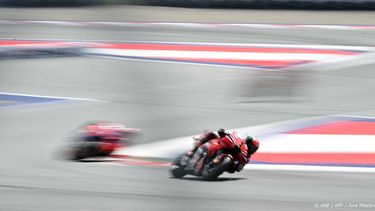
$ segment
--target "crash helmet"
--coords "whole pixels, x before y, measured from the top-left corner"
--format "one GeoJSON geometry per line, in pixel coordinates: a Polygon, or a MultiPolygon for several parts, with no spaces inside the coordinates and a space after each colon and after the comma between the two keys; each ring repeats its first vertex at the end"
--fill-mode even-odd
{"type": "Polygon", "coordinates": [[[254,148],[259,148],[259,141],[253,137],[251,136],[247,136],[245,139],[245,141],[246,145],[256,147],[254,148]]]}
{"type": "Polygon", "coordinates": [[[259,146],[259,140],[255,139],[253,139],[252,143],[258,150],[259,146]]]}
{"type": "Polygon", "coordinates": [[[248,136],[245,138],[245,142],[247,145],[252,144],[252,143],[254,139],[252,136],[248,136]]]}

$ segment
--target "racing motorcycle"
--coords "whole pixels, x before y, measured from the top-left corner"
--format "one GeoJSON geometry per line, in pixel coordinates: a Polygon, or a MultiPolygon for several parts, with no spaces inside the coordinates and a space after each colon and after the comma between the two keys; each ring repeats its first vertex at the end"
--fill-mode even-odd
{"type": "Polygon", "coordinates": [[[96,122],[87,124],[80,128],[75,135],[71,138],[71,142],[65,153],[66,157],[71,160],[75,160],[79,161],[87,158],[98,157],[107,157],[114,151],[129,144],[139,133],[141,131],[139,129],[129,128],[119,124],[110,123],[106,122],[96,122]]]}
{"type": "Polygon", "coordinates": [[[234,173],[236,170],[238,165],[245,165],[244,160],[238,159],[238,153],[242,153],[246,150],[247,152],[247,146],[243,144],[243,140],[239,137],[238,137],[235,132],[229,135],[229,138],[223,139],[214,139],[199,147],[197,151],[202,147],[206,147],[207,150],[203,157],[199,160],[197,162],[196,166],[199,171],[192,171],[187,169],[187,166],[193,156],[192,156],[187,153],[185,153],[177,157],[170,165],[170,172],[173,177],[177,178],[181,178],[188,174],[198,176],[205,180],[214,180],[218,177],[225,172],[234,173]]]}
{"type": "Polygon", "coordinates": [[[120,144],[112,143],[98,142],[78,141],[77,143],[73,144],[72,145],[69,152],[69,156],[71,160],[82,160],[87,158],[98,157],[105,157],[109,156],[113,151],[123,146],[120,144]]]}

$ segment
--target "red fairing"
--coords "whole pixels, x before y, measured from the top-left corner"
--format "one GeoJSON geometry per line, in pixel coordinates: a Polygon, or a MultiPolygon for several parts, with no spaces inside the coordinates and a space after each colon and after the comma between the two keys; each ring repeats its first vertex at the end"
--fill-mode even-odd
{"type": "Polygon", "coordinates": [[[254,139],[253,142],[253,143],[257,150],[258,148],[259,150],[259,140],[254,139]]]}
{"type": "Polygon", "coordinates": [[[212,132],[207,132],[203,134],[198,138],[198,142],[197,140],[194,146],[196,150],[198,148],[202,145],[206,143],[211,140],[220,138],[215,134],[212,132]]]}
{"type": "Polygon", "coordinates": [[[238,160],[241,164],[247,164],[249,161],[248,156],[247,158],[248,148],[246,144],[245,145],[245,140],[239,137],[238,136],[236,132],[235,131],[230,134],[230,135],[225,137],[222,139],[223,147],[228,148],[233,148],[236,146],[238,146],[240,148],[240,152],[234,157],[234,160],[238,160]]]}
{"type": "Polygon", "coordinates": [[[244,142],[242,141],[244,140],[239,137],[238,137],[236,132],[235,131],[228,135],[222,138],[222,147],[225,148],[231,149],[235,147],[236,146],[240,147],[244,142]]]}
{"type": "Polygon", "coordinates": [[[227,137],[223,137],[221,142],[222,148],[226,148],[230,149],[234,148],[235,144],[235,142],[234,144],[230,138],[226,136],[227,137]]]}
{"type": "Polygon", "coordinates": [[[115,128],[110,125],[100,124],[96,124],[98,125],[90,125],[86,127],[87,132],[89,136],[99,136],[104,138],[105,139],[118,139],[116,128],[115,128]]]}
{"type": "Polygon", "coordinates": [[[219,139],[215,139],[211,140],[212,141],[206,143],[207,148],[208,152],[209,157],[210,156],[213,156],[216,152],[222,148],[221,140],[219,139]]]}
{"type": "Polygon", "coordinates": [[[101,142],[100,145],[100,151],[103,152],[111,152],[119,148],[120,146],[121,148],[121,144],[117,143],[111,143],[105,142],[101,142]]]}
{"type": "Polygon", "coordinates": [[[247,156],[248,148],[246,144],[244,144],[244,140],[242,138],[238,137],[236,132],[234,132],[230,134],[230,135],[223,138],[219,138],[212,140],[206,144],[209,155],[209,156],[213,156],[218,150],[225,148],[232,149],[236,146],[240,147],[240,151],[234,158],[234,160],[238,160],[241,164],[247,164],[249,160],[248,160],[247,156]]]}
{"type": "Polygon", "coordinates": [[[129,135],[139,132],[139,130],[137,129],[129,128],[125,128],[123,125],[110,123],[100,123],[93,125],[89,125],[85,127],[88,136],[98,136],[103,137],[104,140],[120,140],[121,138],[125,138],[129,135]]]}
{"type": "Polygon", "coordinates": [[[97,136],[101,134],[101,131],[98,125],[89,125],[85,127],[85,129],[87,133],[88,136],[97,136]]]}
{"type": "Polygon", "coordinates": [[[238,159],[241,164],[246,164],[250,161],[249,160],[247,156],[248,148],[246,144],[243,144],[241,147],[241,152],[237,154],[236,158],[238,159]]]}

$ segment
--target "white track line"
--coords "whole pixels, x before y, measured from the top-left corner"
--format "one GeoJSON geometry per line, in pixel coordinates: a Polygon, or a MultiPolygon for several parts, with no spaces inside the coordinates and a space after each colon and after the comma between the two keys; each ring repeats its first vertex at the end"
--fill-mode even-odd
{"type": "MultiPolygon", "coordinates": [[[[109,43],[133,43],[166,44],[171,44],[194,45],[208,45],[229,46],[252,47],[258,47],[281,48],[306,48],[310,49],[337,50],[343,50],[364,51],[375,51],[375,47],[365,46],[356,46],[334,45],[326,45],[304,44],[276,44],[254,43],[229,43],[207,42],[171,42],[165,41],[167,42],[159,41],[108,41],[109,43]]],[[[107,41],[103,41],[103,42],[107,42],[107,41]]]]}
{"type": "Polygon", "coordinates": [[[14,93],[4,92],[0,92],[0,94],[10,95],[19,96],[32,97],[49,98],[57,99],[68,100],[86,101],[97,102],[106,103],[110,102],[109,101],[94,99],[88,98],[84,98],[66,97],[57,96],[41,95],[34,95],[28,94],[14,93]]]}
{"type": "Polygon", "coordinates": [[[335,59],[345,57],[344,55],[331,54],[317,53],[275,53],[233,52],[223,52],[201,51],[193,51],[185,50],[187,51],[169,50],[132,50],[120,49],[122,50],[114,49],[87,49],[89,53],[109,55],[127,56],[136,57],[163,59],[163,58],[182,59],[223,59],[246,60],[256,60],[267,61],[271,60],[278,61],[291,61],[298,60],[317,61],[335,59]]]}
{"type": "Polygon", "coordinates": [[[314,62],[298,65],[298,64],[293,66],[279,69],[280,70],[301,70],[299,71],[308,70],[329,71],[339,69],[347,68],[352,67],[369,64],[375,63],[375,55],[374,51],[370,51],[370,52],[349,56],[344,56],[336,58],[324,60],[322,60],[318,62],[312,63],[314,62]]]}
{"type": "Polygon", "coordinates": [[[335,116],[342,117],[355,118],[368,119],[375,120],[375,117],[366,116],[356,115],[337,115],[335,116]]]}
{"type": "MultiPolygon", "coordinates": [[[[326,45],[304,45],[282,44],[258,44],[236,43],[184,42],[168,42],[146,41],[111,41],[115,43],[107,41],[85,40],[76,41],[60,39],[48,39],[43,41],[58,42],[64,41],[68,43],[62,43],[62,47],[83,47],[83,51],[94,56],[132,60],[142,60],[142,56],[150,58],[143,58],[144,61],[149,61],[156,58],[158,60],[153,62],[176,63],[180,63],[197,65],[216,66],[224,66],[245,69],[260,69],[272,71],[293,70],[319,70],[323,71],[344,68],[366,64],[373,63],[375,56],[375,48],[367,46],[348,46],[326,45]],[[228,52],[184,51],[156,50],[151,49],[149,50],[111,49],[111,44],[115,45],[117,43],[142,43],[165,44],[190,45],[204,45],[227,46],[255,47],[272,48],[282,48],[309,49],[359,51],[357,55],[343,55],[320,53],[282,53],[260,52],[228,52]],[[288,67],[272,69],[271,67],[257,66],[250,67],[246,65],[205,63],[196,63],[193,61],[162,61],[163,58],[178,59],[182,58],[199,59],[205,58],[210,59],[235,59],[244,60],[248,59],[265,60],[273,59],[274,60],[293,60],[298,59],[300,60],[311,61],[306,63],[293,65],[288,67]],[[138,58],[124,58],[126,57],[140,57],[138,58]],[[103,48],[94,48],[96,47],[105,47],[103,48]],[[105,45],[109,45],[107,49],[105,45]]],[[[35,43],[37,44],[30,44],[24,45],[29,47],[34,45],[39,48],[44,45],[35,43]]],[[[17,39],[20,40],[41,41],[37,39],[17,39]]],[[[12,40],[10,39],[0,39],[0,40],[12,40]]],[[[14,45],[18,47],[23,45],[14,45]]],[[[46,44],[48,47],[50,44],[46,44]]]]}
{"type": "MultiPolygon", "coordinates": [[[[133,61],[140,62],[152,62],[157,63],[178,64],[182,64],[198,66],[206,66],[211,67],[228,68],[241,69],[250,70],[260,70],[272,72],[273,71],[280,71],[280,69],[275,69],[267,68],[259,66],[260,67],[254,66],[242,66],[226,64],[219,64],[203,63],[199,63],[178,61],[158,60],[154,60],[150,58],[143,58],[145,59],[139,58],[131,58],[121,57],[114,55],[102,55],[98,54],[98,55],[93,54],[91,55],[89,54],[90,56],[104,58],[133,61]]],[[[231,69],[227,69],[225,70],[231,71],[231,69]]]]}
{"type": "Polygon", "coordinates": [[[174,27],[197,28],[211,28],[215,27],[226,28],[252,28],[275,29],[313,29],[336,30],[375,30],[375,25],[339,25],[305,24],[277,24],[255,23],[212,23],[190,22],[134,22],[124,21],[126,22],[116,21],[69,21],[47,20],[0,20],[0,24],[12,24],[16,25],[23,24],[39,24],[52,25],[81,26],[103,26],[103,25],[123,27],[146,27],[159,26],[174,27]]]}

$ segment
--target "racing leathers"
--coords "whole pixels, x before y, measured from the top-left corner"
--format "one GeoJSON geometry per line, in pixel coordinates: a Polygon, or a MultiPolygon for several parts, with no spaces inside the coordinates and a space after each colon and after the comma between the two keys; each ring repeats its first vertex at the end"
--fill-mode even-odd
{"type": "Polygon", "coordinates": [[[257,151],[259,147],[259,141],[255,140],[250,136],[243,140],[239,146],[235,145],[230,146],[228,145],[224,146],[224,143],[230,143],[231,135],[221,128],[218,132],[219,136],[212,132],[207,132],[200,136],[195,144],[194,148],[188,154],[191,158],[186,169],[194,174],[199,174],[203,166],[204,160],[207,158],[208,152],[211,146],[217,144],[221,144],[222,148],[218,151],[223,150],[229,151],[233,156],[233,164],[228,170],[229,173],[233,173],[236,171],[241,171],[245,165],[249,162],[251,155],[257,151]]]}
{"type": "Polygon", "coordinates": [[[83,128],[82,141],[85,142],[95,144],[100,148],[100,151],[108,152],[125,145],[129,142],[132,137],[137,134],[140,130],[132,128],[127,128],[123,125],[109,122],[96,122],[87,125],[83,128]]]}

